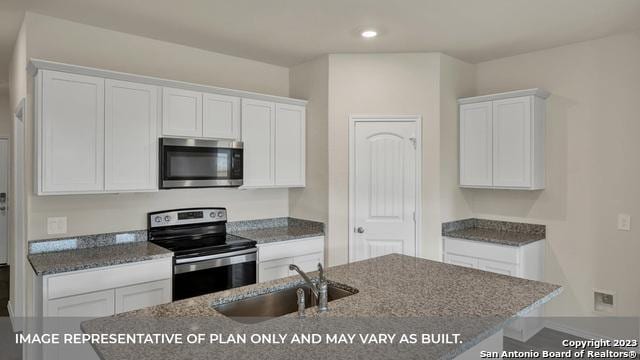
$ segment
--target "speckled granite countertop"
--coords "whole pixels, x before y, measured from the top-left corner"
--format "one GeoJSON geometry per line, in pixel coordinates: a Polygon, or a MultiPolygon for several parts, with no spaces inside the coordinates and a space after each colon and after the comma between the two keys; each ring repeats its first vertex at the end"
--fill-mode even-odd
{"type": "Polygon", "coordinates": [[[448,237],[479,241],[511,246],[522,246],[546,238],[546,227],[543,225],[479,219],[472,218],[442,224],[442,235],[448,237]]]}
{"type": "Polygon", "coordinates": [[[60,251],[37,253],[28,255],[28,259],[37,275],[45,275],[108,266],[174,256],[172,252],[161,247],[146,241],[138,241],[129,243],[113,245],[91,247],[60,251]]]}
{"type": "Polygon", "coordinates": [[[259,244],[269,243],[309,237],[324,236],[324,224],[319,222],[294,218],[285,218],[278,218],[231,222],[227,223],[227,232],[234,235],[255,241],[259,244]]]}
{"type": "Polygon", "coordinates": [[[356,288],[359,293],[329,302],[330,312],[319,314],[312,308],[307,309],[307,319],[297,319],[295,313],[276,318],[256,324],[241,324],[226,317],[212,308],[212,304],[217,304],[299,285],[301,280],[296,276],[224,291],[109,317],[83,322],[81,328],[87,333],[217,333],[250,333],[307,332],[309,328],[323,327],[325,331],[336,333],[382,332],[382,325],[398,323],[397,331],[411,331],[413,325],[436,332],[461,333],[462,343],[433,345],[420,347],[418,356],[407,347],[343,346],[312,347],[308,346],[236,345],[205,344],[200,346],[160,344],[148,345],[93,345],[101,358],[106,360],[129,358],[135,355],[136,360],[229,358],[258,359],[305,358],[391,358],[450,359],[499,331],[511,317],[524,314],[554,297],[562,290],[559,286],[472,269],[397,254],[393,254],[364,261],[328,268],[326,274],[328,280],[356,288]]]}

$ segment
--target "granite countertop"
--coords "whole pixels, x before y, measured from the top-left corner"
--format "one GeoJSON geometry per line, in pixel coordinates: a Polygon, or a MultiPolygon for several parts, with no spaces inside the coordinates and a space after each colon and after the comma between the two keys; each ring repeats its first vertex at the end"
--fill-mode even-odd
{"type": "Polygon", "coordinates": [[[83,322],[81,328],[86,333],[188,333],[222,334],[237,333],[312,333],[316,331],[334,333],[380,333],[396,325],[395,332],[405,332],[417,328],[425,331],[461,334],[462,343],[399,347],[340,345],[293,345],[281,346],[260,344],[224,345],[217,344],[189,345],[184,344],[122,345],[99,344],[93,345],[102,359],[108,360],[134,357],[139,360],[164,358],[171,359],[196,359],[221,358],[267,359],[288,358],[355,358],[412,358],[451,359],[499,331],[511,317],[524,314],[554,297],[562,290],[560,286],[497,274],[403,255],[393,254],[326,269],[327,280],[358,289],[356,294],[329,302],[330,311],[318,314],[314,308],[308,308],[306,319],[298,319],[294,313],[255,324],[241,324],[224,316],[211,306],[298,285],[301,277],[296,276],[224,291],[117,315],[83,322]],[[412,349],[419,350],[419,354],[411,353],[412,349]]]}
{"type": "Polygon", "coordinates": [[[146,241],[138,241],[129,243],[90,247],[59,251],[37,253],[28,255],[28,259],[37,275],[46,275],[101,267],[142,261],[173,256],[172,252],[161,247],[146,241]]]}
{"type": "Polygon", "coordinates": [[[445,223],[442,226],[442,235],[448,237],[479,241],[511,246],[522,246],[537,241],[542,240],[546,238],[546,227],[543,225],[523,223],[501,221],[478,219],[473,218],[445,223]]]}
{"type": "Polygon", "coordinates": [[[269,243],[309,237],[324,236],[324,224],[319,222],[294,218],[285,218],[280,218],[253,220],[233,222],[227,223],[227,233],[255,241],[259,244],[269,243]]]}

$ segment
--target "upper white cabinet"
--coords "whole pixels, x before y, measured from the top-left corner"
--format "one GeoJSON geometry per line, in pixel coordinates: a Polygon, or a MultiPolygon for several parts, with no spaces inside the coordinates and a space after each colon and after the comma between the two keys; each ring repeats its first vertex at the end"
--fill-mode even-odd
{"type": "Polygon", "coordinates": [[[163,130],[163,135],[167,135],[191,137],[202,137],[202,93],[180,89],[164,87],[163,90],[163,114],[162,118],[163,130]]]}
{"type": "Polygon", "coordinates": [[[296,187],[305,185],[305,106],[300,106],[246,99],[242,100],[242,137],[244,144],[244,187],[296,187]]]}
{"type": "Polygon", "coordinates": [[[275,129],[275,184],[282,186],[304,186],[305,182],[305,117],[306,111],[305,107],[285,104],[276,104],[275,129]]]}
{"type": "Polygon", "coordinates": [[[240,98],[231,96],[209,93],[205,93],[167,87],[163,88],[163,110],[162,135],[167,136],[172,136],[198,138],[227,139],[240,139],[240,98]]]}
{"type": "Polygon", "coordinates": [[[274,163],[274,153],[275,103],[256,100],[243,99],[242,104],[242,139],[244,144],[243,155],[243,186],[247,187],[252,186],[271,186],[275,185],[274,163]]]}
{"type": "Polygon", "coordinates": [[[37,162],[35,192],[39,195],[89,194],[158,191],[158,140],[160,136],[193,138],[242,140],[244,144],[244,186],[256,188],[305,186],[305,129],[306,101],[302,100],[117,72],[35,59],[31,59],[27,68],[34,77],[35,91],[35,141],[37,162]]]}
{"type": "Polygon", "coordinates": [[[205,93],[203,96],[203,131],[202,136],[206,138],[241,139],[240,126],[240,98],[236,97],[214,94],[205,93]]]}
{"type": "Polygon", "coordinates": [[[40,175],[38,193],[94,192],[104,190],[104,79],[95,77],[51,71],[42,71],[39,83],[36,110],[39,120],[37,141],[39,156],[38,168],[40,175]]]}
{"type": "Polygon", "coordinates": [[[545,120],[545,100],[550,94],[541,88],[460,99],[460,187],[492,188],[535,190],[544,188],[544,142],[545,120]]]}
{"type": "Polygon", "coordinates": [[[42,71],[36,79],[36,113],[38,164],[37,191],[38,195],[142,191],[157,191],[157,156],[158,88],[154,86],[55,71],[42,71]]]}
{"type": "Polygon", "coordinates": [[[157,189],[157,156],[158,88],[154,86],[129,82],[108,79],[105,83],[105,191],[116,191],[151,190],[157,189]]]}

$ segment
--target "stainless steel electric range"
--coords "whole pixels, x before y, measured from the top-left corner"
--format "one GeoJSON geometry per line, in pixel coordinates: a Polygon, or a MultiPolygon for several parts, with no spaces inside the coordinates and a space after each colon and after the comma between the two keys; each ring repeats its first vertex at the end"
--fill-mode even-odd
{"type": "Polygon", "coordinates": [[[154,212],[148,213],[148,239],[153,243],[174,252],[173,285],[173,301],[256,283],[256,242],[226,233],[227,212],[225,208],[190,208],[154,212]]]}

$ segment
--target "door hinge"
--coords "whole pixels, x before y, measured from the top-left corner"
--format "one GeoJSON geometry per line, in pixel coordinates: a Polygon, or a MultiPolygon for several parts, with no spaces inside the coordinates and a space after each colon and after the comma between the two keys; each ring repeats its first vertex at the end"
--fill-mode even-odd
{"type": "Polygon", "coordinates": [[[414,210],[413,215],[412,213],[414,224],[417,220],[416,219],[416,213],[414,210]]]}
{"type": "Polygon", "coordinates": [[[415,150],[417,145],[416,138],[414,137],[410,137],[409,140],[412,144],[412,145],[415,150]]]}

